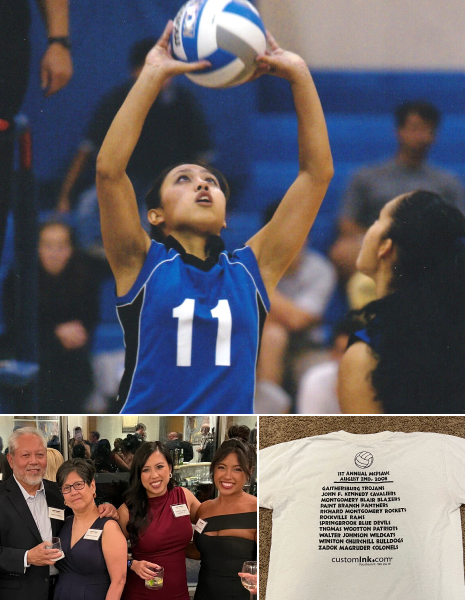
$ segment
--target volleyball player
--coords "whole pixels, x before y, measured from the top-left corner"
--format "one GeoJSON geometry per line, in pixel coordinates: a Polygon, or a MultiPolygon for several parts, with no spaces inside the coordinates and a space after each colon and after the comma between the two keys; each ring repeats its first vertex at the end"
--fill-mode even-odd
{"type": "Polygon", "coordinates": [[[206,61],[190,64],[174,60],[168,48],[173,24],[169,22],[161,38],[147,56],[142,72],[110,127],[97,159],[97,185],[105,250],[116,281],[118,315],[124,331],[126,348],[125,372],[120,386],[118,409],[123,413],[252,413],[259,336],[269,305],[269,295],[305,241],[319,209],[333,173],[332,161],[324,116],[312,78],[303,59],[280,48],[272,36],[268,35],[269,51],[257,58],[258,74],[270,73],[290,81],[297,113],[299,144],[299,172],[271,221],[247,242],[246,246],[230,255],[222,250],[220,232],[224,228],[228,187],[219,171],[198,164],[178,165],[161,176],[147,197],[148,218],[158,242],[150,238],[141,226],[133,189],[125,171],[147,114],[167,78],[208,66],[206,61]]]}

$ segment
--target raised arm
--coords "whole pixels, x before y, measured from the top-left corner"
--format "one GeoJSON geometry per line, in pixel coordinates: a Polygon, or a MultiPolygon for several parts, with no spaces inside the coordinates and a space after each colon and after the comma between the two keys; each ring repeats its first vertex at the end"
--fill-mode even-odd
{"type": "Polygon", "coordinates": [[[126,174],[127,165],[140,136],[145,119],[166,80],[172,76],[205,67],[208,63],[204,62],[187,64],[173,59],[168,48],[172,25],[170,21],[160,39],[148,55],[141,73],[115,118],[104,140],[97,159],[97,186],[103,242],[109,262],[116,280],[117,294],[122,295],[128,292],[139,274],[151,243],[149,238],[141,226],[135,194],[131,183],[126,174]]]}
{"type": "Polygon", "coordinates": [[[247,242],[254,252],[268,293],[272,292],[278,282],[304,243],[317,214],[333,174],[332,159],[324,116],[316,89],[308,69],[303,59],[297,55],[281,49],[272,36],[268,34],[270,52],[257,58],[260,65],[268,67],[269,73],[288,80],[291,85],[298,122],[299,164],[298,176],[284,197],[270,222],[247,242]]]}

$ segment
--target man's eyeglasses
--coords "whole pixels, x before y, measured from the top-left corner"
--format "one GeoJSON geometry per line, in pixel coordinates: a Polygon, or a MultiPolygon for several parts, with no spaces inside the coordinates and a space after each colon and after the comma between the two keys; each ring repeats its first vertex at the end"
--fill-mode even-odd
{"type": "Polygon", "coordinates": [[[85,481],[78,481],[73,484],[69,485],[65,485],[61,487],[61,490],[62,494],[66,494],[70,492],[72,487],[73,488],[77,491],[81,490],[85,487],[86,483],[85,481]]]}

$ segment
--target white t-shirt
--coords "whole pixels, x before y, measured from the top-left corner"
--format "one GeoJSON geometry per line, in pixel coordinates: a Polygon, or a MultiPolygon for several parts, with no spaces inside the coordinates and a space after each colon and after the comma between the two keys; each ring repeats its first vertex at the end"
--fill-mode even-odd
{"type": "Polygon", "coordinates": [[[460,505],[465,502],[465,439],[441,434],[389,432],[361,435],[342,431],[279,444],[259,451],[259,505],[273,510],[272,540],[266,600],[279,600],[297,598],[308,600],[465,600],[465,595],[460,505]]]}

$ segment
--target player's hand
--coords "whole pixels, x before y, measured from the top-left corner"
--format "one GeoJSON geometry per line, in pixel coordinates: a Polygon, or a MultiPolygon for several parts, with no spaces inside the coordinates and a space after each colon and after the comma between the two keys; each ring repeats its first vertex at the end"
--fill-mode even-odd
{"type": "Polygon", "coordinates": [[[46,549],[46,545],[52,543],[45,541],[31,549],[27,553],[27,564],[36,566],[40,566],[51,565],[55,564],[56,560],[60,558],[61,554],[60,550],[56,549],[46,549]]]}
{"type": "Polygon", "coordinates": [[[110,503],[105,503],[98,505],[99,517],[102,518],[111,518],[117,520],[119,520],[119,514],[116,508],[110,503]]]}
{"type": "Polygon", "coordinates": [[[170,38],[173,28],[173,21],[169,20],[162,35],[156,44],[147,55],[145,63],[144,69],[163,75],[165,79],[176,75],[199,70],[211,65],[205,60],[192,63],[188,63],[177,60],[172,56],[170,45],[170,38]]]}
{"type": "Polygon", "coordinates": [[[145,580],[149,580],[154,577],[154,573],[152,569],[158,569],[162,568],[158,565],[144,560],[140,561],[134,560],[132,564],[131,569],[140,577],[145,580]]]}
{"type": "Polygon", "coordinates": [[[49,46],[42,59],[40,67],[41,85],[47,97],[55,93],[65,86],[71,78],[73,73],[72,61],[70,51],[59,43],[54,43],[49,46]]]}
{"type": "Polygon", "coordinates": [[[55,327],[55,334],[58,338],[63,346],[67,350],[73,350],[81,348],[88,342],[88,334],[85,328],[80,321],[76,320],[60,324],[55,327]]]}
{"type": "Polygon", "coordinates": [[[265,54],[256,56],[257,70],[253,77],[254,79],[259,76],[265,74],[271,74],[286,79],[292,83],[297,78],[302,74],[308,75],[308,68],[304,60],[298,55],[289,51],[283,50],[278,44],[270,32],[266,30],[268,47],[265,54]]]}

